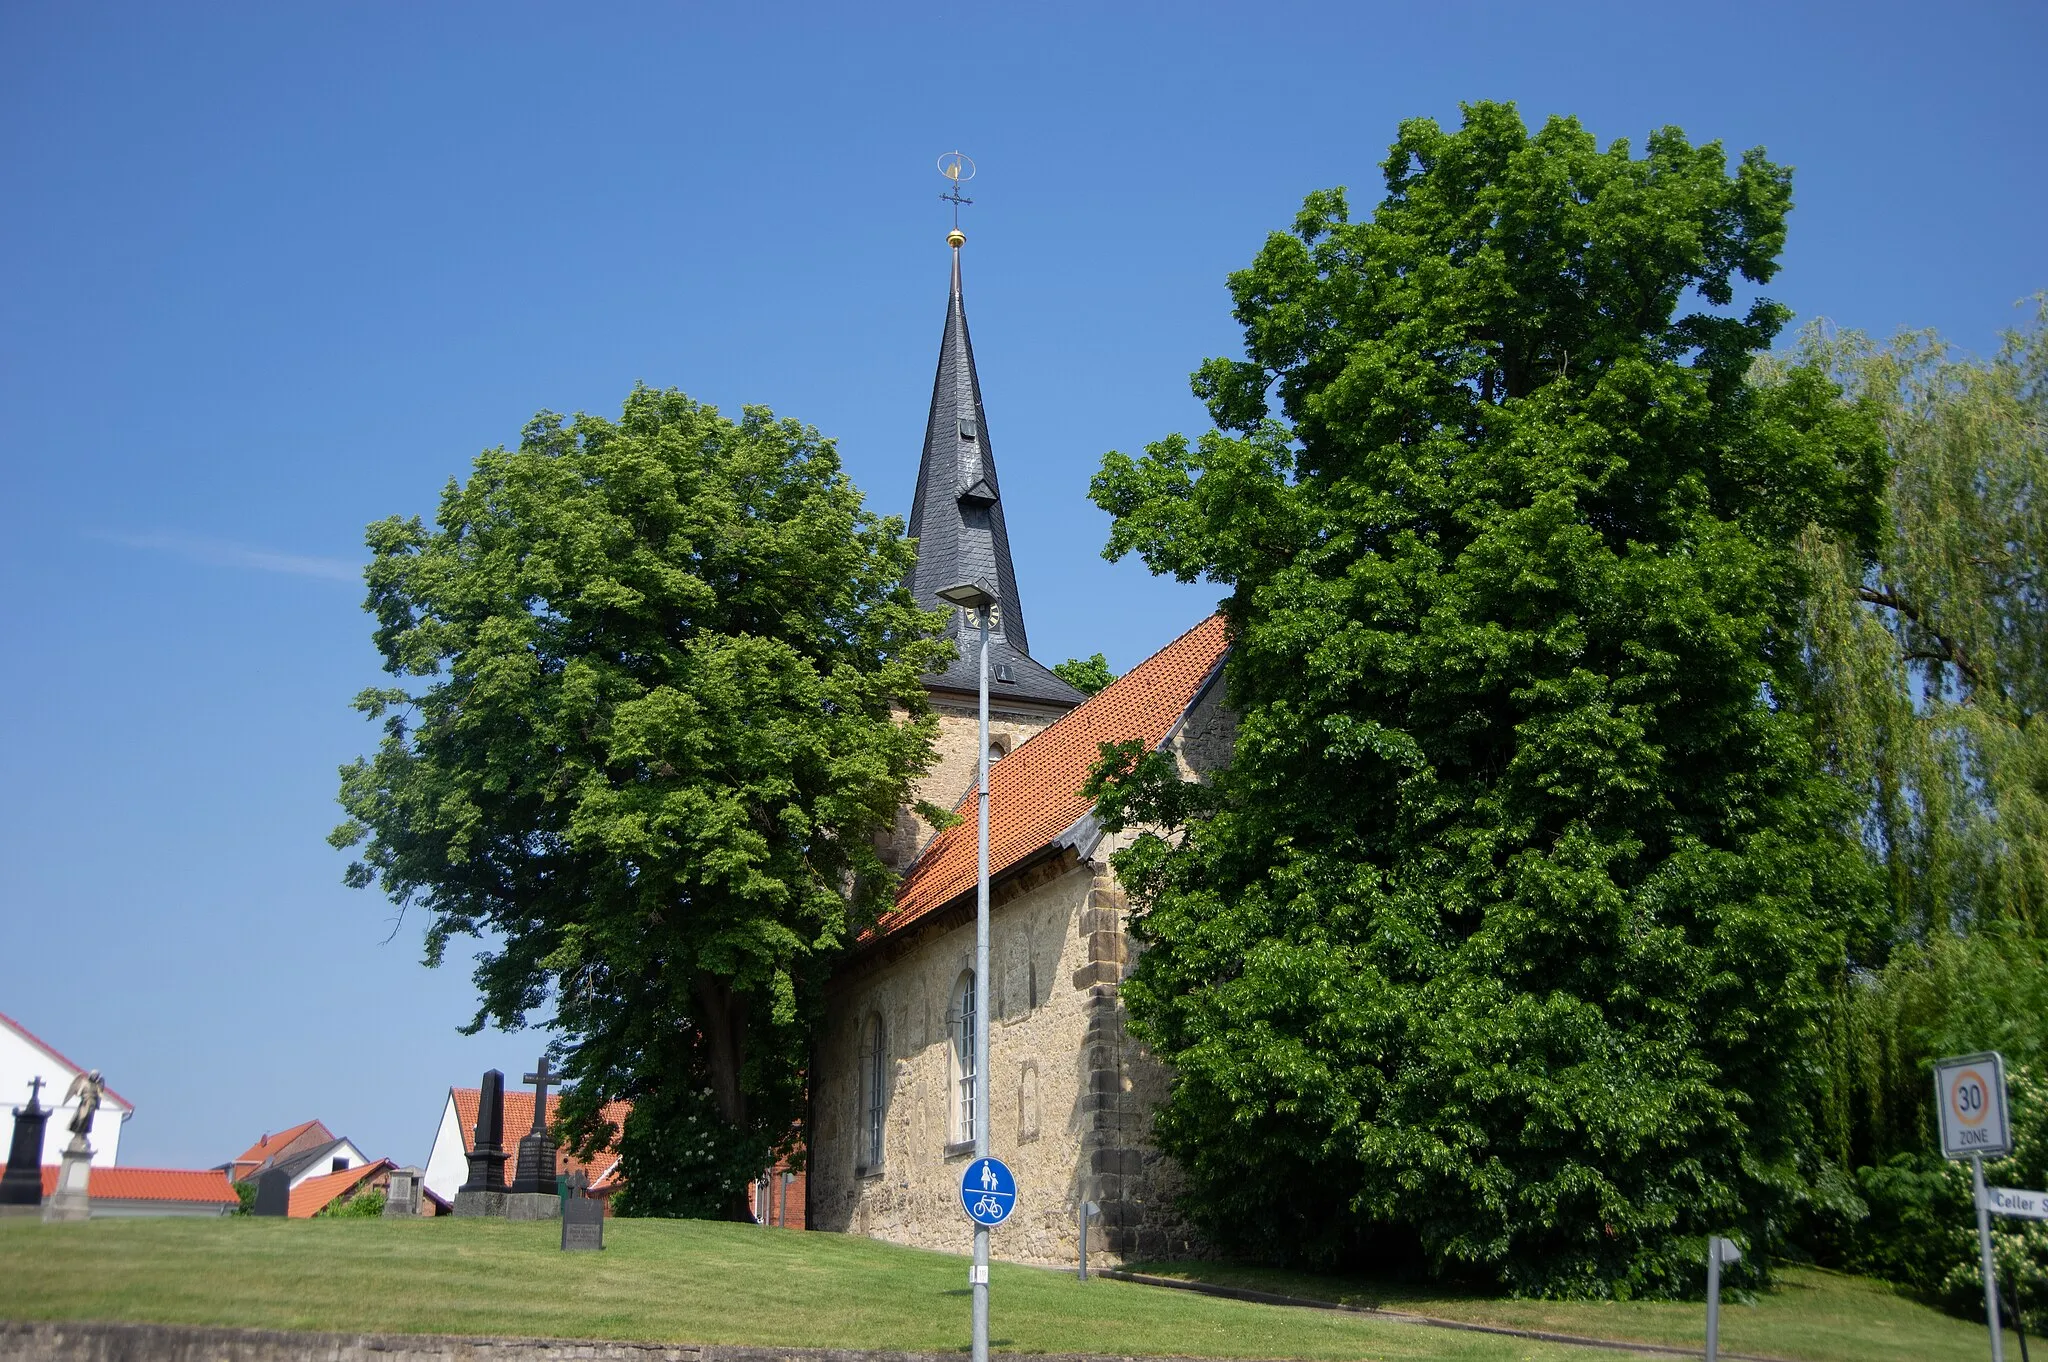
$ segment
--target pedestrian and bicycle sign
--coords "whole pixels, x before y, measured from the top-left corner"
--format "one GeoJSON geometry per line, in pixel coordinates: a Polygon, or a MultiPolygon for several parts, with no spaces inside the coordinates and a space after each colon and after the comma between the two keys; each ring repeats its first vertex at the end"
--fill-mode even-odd
{"type": "Polygon", "coordinates": [[[1935,1066],[1936,1088],[1943,1152],[1948,1158],[1997,1157],[2010,1153],[2011,1147],[2002,1057],[1995,1053],[1982,1053],[1942,1061],[1935,1066]]]}
{"type": "Polygon", "coordinates": [[[973,1159],[963,1170],[960,1187],[961,1203],[967,1215],[978,1225],[993,1227],[1002,1224],[1014,1209],[1017,1193],[1014,1176],[1001,1160],[990,1157],[973,1159]]]}

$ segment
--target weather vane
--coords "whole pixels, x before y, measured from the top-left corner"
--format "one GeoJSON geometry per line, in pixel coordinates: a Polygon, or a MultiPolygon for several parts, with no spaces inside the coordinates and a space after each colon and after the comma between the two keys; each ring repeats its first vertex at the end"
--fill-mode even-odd
{"type": "Polygon", "coordinates": [[[975,165],[972,159],[956,149],[943,155],[937,161],[938,171],[949,183],[949,190],[939,197],[953,205],[953,230],[957,234],[959,230],[959,207],[964,204],[971,204],[974,200],[961,195],[961,186],[975,176],[975,165]]]}

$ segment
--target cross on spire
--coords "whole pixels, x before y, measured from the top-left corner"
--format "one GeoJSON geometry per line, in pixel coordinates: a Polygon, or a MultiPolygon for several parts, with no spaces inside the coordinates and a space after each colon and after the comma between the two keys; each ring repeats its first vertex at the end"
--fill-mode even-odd
{"type": "Polygon", "coordinates": [[[953,205],[953,227],[956,234],[959,228],[959,209],[962,205],[971,204],[973,200],[960,194],[961,185],[975,176],[975,164],[971,158],[956,150],[942,155],[938,162],[939,173],[949,182],[949,190],[939,197],[953,205]]]}
{"type": "Polygon", "coordinates": [[[30,1082],[31,1092],[30,1108],[33,1109],[38,1106],[40,1090],[45,1086],[45,1080],[38,1074],[30,1082]]]}
{"type": "Polygon", "coordinates": [[[546,1105],[549,1087],[558,1084],[562,1074],[551,1070],[548,1056],[544,1053],[535,1072],[523,1075],[522,1082],[536,1086],[534,1120],[531,1132],[545,1134],[547,1126],[546,1105]]]}

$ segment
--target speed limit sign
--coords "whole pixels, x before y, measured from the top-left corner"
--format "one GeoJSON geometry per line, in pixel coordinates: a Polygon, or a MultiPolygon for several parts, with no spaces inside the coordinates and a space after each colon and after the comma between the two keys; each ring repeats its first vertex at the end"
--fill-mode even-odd
{"type": "Polygon", "coordinates": [[[2002,1057],[1995,1051],[1940,1061],[1935,1067],[1936,1094],[1944,1155],[1951,1158],[1992,1157],[2008,1154],[2011,1148],[2002,1057]]]}

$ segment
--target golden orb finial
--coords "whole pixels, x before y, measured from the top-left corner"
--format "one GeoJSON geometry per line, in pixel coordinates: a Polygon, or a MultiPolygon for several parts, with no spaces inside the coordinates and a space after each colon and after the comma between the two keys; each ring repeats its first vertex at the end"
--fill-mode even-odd
{"type": "Polygon", "coordinates": [[[964,243],[966,239],[964,234],[959,228],[955,227],[948,233],[947,240],[949,245],[956,249],[960,248],[964,243]]]}

